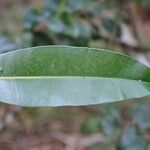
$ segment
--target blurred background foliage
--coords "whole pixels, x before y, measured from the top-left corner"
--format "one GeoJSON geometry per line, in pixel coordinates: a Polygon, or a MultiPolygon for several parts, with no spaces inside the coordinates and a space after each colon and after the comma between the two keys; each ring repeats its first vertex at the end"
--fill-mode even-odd
{"type": "MultiPolygon", "coordinates": [[[[77,0],[12,0],[0,0],[0,53],[11,51],[20,48],[24,48],[34,46],[59,44],[63,45],[82,46],[104,48],[130,55],[150,66],[150,0],[77,0]]],[[[95,150],[99,149],[104,150],[150,150],[150,103],[149,98],[144,98],[136,101],[132,100],[127,102],[107,104],[93,106],[71,107],[47,108],[24,108],[0,103],[0,149],[5,150],[12,150],[23,149],[34,150],[38,149],[43,150],[80,150],[84,149],[89,150],[95,150]]]]}

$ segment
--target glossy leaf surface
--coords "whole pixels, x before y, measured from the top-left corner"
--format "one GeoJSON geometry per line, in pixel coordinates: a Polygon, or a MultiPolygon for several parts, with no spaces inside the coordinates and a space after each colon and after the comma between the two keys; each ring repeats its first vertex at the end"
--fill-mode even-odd
{"type": "Polygon", "coordinates": [[[97,49],[76,47],[62,46],[44,46],[32,48],[22,49],[6,53],[0,55],[0,100],[7,103],[15,104],[25,106],[52,106],[75,105],[82,105],[97,104],[107,102],[112,102],[125,99],[136,98],[150,95],[150,69],[144,65],[137,61],[127,56],[113,52],[104,50],[97,49]]]}

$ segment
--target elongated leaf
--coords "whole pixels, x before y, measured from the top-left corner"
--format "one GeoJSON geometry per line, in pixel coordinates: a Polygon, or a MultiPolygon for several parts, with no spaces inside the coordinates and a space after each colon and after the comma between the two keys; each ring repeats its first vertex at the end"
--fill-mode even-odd
{"type": "Polygon", "coordinates": [[[41,47],[22,49],[6,53],[0,55],[0,100],[4,102],[14,104],[26,106],[51,106],[74,105],[82,105],[97,104],[106,102],[110,102],[133,98],[141,97],[145,96],[150,95],[150,69],[144,65],[137,61],[127,56],[113,52],[97,49],[76,47],[58,46],[45,46],[41,47]]]}

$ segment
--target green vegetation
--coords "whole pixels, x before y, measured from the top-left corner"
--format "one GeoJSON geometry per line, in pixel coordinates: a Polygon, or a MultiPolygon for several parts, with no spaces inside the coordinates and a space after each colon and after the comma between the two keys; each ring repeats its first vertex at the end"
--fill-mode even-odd
{"type": "Polygon", "coordinates": [[[95,104],[120,100],[132,98],[136,98],[150,95],[150,68],[149,68],[127,56],[112,52],[98,49],[76,47],[58,46],[45,46],[39,47],[24,49],[6,53],[0,55],[1,72],[0,91],[1,89],[0,99],[4,101],[4,102],[26,106],[52,106],[75,105],[84,105],[95,104]]]}
{"type": "MultiPolygon", "coordinates": [[[[109,103],[92,106],[64,107],[34,108],[18,107],[2,103],[0,107],[0,147],[5,150],[10,145],[10,150],[14,149],[10,143],[22,145],[17,149],[24,149],[24,143],[28,144],[25,147],[30,150],[30,146],[36,145],[35,137],[38,137],[37,147],[42,149],[42,138],[50,143],[59,145],[60,140],[54,132],[67,134],[70,138],[61,145],[65,149],[71,140],[69,135],[75,134],[76,139],[78,144],[76,146],[84,145],[87,150],[99,149],[104,150],[150,150],[150,103],[148,95],[150,95],[150,69],[141,63],[132,58],[125,55],[119,54],[114,51],[130,55],[146,64],[150,57],[149,20],[149,0],[136,0],[132,1],[116,0],[48,0],[45,2],[35,2],[27,8],[20,0],[15,2],[7,0],[6,11],[2,13],[4,17],[0,25],[0,101],[26,106],[53,106],[98,104],[103,102],[107,102],[119,100],[131,100],[114,103],[109,103]],[[82,135],[87,136],[98,134],[103,136],[99,140],[98,145],[92,144],[92,137],[89,143],[80,137],[82,135]],[[31,138],[28,142],[23,141],[20,137],[31,138]],[[70,45],[68,46],[45,46],[46,45],[70,45]],[[113,52],[103,50],[101,49],[109,49],[113,52]],[[17,142],[11,142],[13,138],[17,142]],[[31,48],[35,45],[40,47],[31,48]],[[49,88],[53,94],[49,93],[49,88]],[[52,142],[47,140],[52,138],[52,142]],[[76,137],[76,133],[80,135],[76,137]],[[6,141],[6,145],[2,146],[6,141]],[[52,102],[51,100],[57,100],[52,102]],[[32,140],[34,141],[31,145],[32,140]]],[[[60,139],[66,140],[64,137],[60,139]]],[[[62,149],[57,147],[55,149],[62,149]]]]}

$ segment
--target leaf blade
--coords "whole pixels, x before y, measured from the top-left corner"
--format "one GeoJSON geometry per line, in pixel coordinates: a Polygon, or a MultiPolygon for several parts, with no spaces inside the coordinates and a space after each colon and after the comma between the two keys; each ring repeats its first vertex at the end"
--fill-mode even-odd
{"type": "Polygon", "coordinates": [[[3,72],[0,76],[0,97],[1,101],[18,105],[27,106],[48,106],[79,105],[99,104],[100,103],[117,101],[134,98],[146,96],[150,95],[150,69],[142,64],[131,58],[127,56],[112,52],[98,49],[80,48],[61,46],[49,46],[47,47],[39,47],[20,50],[15,51],[0,55],[0,66],[2,64],[3,72]]]}

